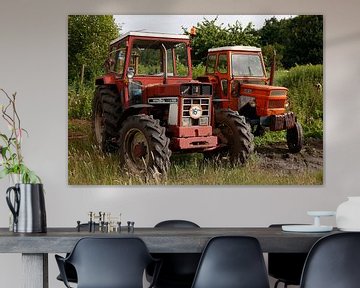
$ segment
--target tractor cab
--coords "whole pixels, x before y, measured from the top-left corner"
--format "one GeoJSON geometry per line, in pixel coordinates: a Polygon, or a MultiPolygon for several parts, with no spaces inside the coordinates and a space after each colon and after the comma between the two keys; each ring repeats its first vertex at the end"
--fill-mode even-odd
{"type": "MultiPolygon", "coordinates": [[[[266,129],[273,131],[287,130],[290,134],[295,136],[288,137],[288,143],[289,149],[293,152],[300,152],[303,140],[302,129],[296,118],[295,113],[288,111],[288,89],[284,87],[272,86],[273,76],[269,78],[267,76],[262,54],[260,48],[249,46],[228,46],[208,49],[208,53],[206,69],[206,75],[198,78],[199,80],[212,83],[214,88],[214,103],[216,108],[221,109],[230,109],[238,112],[245,117],[248,123],[252,126],[255,136],[263,135],[266,129]]],[[[274,68],[273,67],[271,75],[273,75],[274,68]]]]}

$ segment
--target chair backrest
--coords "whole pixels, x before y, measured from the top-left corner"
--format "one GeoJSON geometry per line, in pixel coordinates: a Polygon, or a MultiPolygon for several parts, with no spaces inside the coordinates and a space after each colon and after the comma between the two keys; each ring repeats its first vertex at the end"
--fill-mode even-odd
{"type": "Polygon", "coordinates": [[[306,260],[300,287],[305,288],[356,288],[360,287],[360,232],[348,232],[329,235],[322,238],[316,242],[310,251],[307,260],[306,260]]]}
{"type": "Polygon", "coordinates": [[[210,239],[202,255],[195,277],[192,288],[268,288],[269,284],[265,264],[260,245],[256,238],[245,236],[221,236],[210,239]]]}
{"type": "Polygon", "coordinates": [[[111,288],[143,288],[143,274],[145,269],[153,260],[149,253],[145,244],[141,239],[135,238],[82,238],[77,243],[67,260],[70,263],[75,267],[77,273],[78,283],[78,288],[88,288],[92,287],[111,288]]]}
{"type": "MultiPolygon", "coordinates": [[[[268,271],[269,275],[289,285],[299,285],[300,283],[301,276],[304,265],[307,255],[307,253],[268,253],[268,271]]],[[[290,225],[288,224],[271,224],[268,228],[281,228],[282,225],[290,225]]]]}
{"type": "Polygon", "coordinates": [[[200,228],[200,226],[193,222],[186,220],[166,220],[156,224],[154,227],[157,228],[200,228]]]}
{"type": "MultiPolygon", "coordinates": [[[[193,281],[194,276],[200,259],[200,253],[163,253],[159,254],[156,254],[156,258],[162,259],[162,265],[157,281],[157,287],[190,287],[193,281]]],[[[193,222],[186,220],[168,220],[157,223],[154,228],[170,228],[174,229],[179,228],[200,228],[200,226],[193,222]]],[[[151,274],[151,271],[148,272],[151,274]]]]}

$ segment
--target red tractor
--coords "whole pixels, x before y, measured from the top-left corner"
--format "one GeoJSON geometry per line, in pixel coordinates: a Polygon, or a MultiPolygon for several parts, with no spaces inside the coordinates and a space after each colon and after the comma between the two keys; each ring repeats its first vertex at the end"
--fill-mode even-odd
{"type": "Polygon", "coordinates": [[[213,134],[214,119],[213,114],[213,89],[212,84],[192,80],[192,69],[189,37],[184,35],[174,35],[154,33],[130,32],[111,42],[108,60],[106,62],[106,74],[96,80],[96,89],[93,101],[93,126],[97,143],[101,146],[102,150],[108,152],[118,151],[121,165],[131,172],[139,174],[154,174],[166,175],[170,165],[170,157],[173,152],[207,152],[218,149],[225,150],[229,147],[237,147],[228,149],[233,160],[238,159],[243,164],[252,150],[252,137],[249,126],[239,114],[228,109],[223,113],[224,123],[218,125],[217,134],[213,134]]]}
{"type": "MultiPolygon", "coordinates": [[[[294,113],[287,110],[288,105],[287,88],[282,87],[272,86],[275,66],[272,66],[270,78],[267,78],[264,62],[260,48],[248,46],[229,46],[209,49],[208,53],[206,71],[206,76],[199,77],[199,81],[212,83],[214,88],[214,103],[217,103],[215,108],[220,109],[229,109],[232,111],[238,111],[240,115],[243,115],[251,126],[255,136],[260,136],[264,134],[266,130],[275,131],[286,130],[287,144],[290,152],[295,153],[301,151],[303,144],[303,133],[302,128],[294,113]]],[[[224,116],[216,114],[215,122],[219,122],[218,118],[224,116]]]]}

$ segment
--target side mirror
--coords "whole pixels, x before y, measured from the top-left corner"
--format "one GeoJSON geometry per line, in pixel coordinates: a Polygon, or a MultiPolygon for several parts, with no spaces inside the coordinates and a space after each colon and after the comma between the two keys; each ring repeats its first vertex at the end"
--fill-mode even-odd
{"type": "Polygon", "coordinates": [[[133,67],[128,67],[127,71],[127,75],[126,73],[128,79],[130,80],[134,77],[135,73],[135,71],[133,67]]]}
{"type": "Polygon", "coordinates": [[[112,58],[108,58],[107,60],[106,58],[105,65],[105,69],[108,71],[112,71],[115,63],[115,60],[112,58]]]}

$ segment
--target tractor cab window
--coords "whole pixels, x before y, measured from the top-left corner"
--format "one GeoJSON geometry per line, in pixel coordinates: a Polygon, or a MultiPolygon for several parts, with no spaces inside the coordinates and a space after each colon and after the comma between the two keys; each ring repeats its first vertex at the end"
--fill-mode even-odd
{"type": "Polygon", "coordinates": [[[224,73],[222,74],[227,73],[228,67],[227,55],[225,54],[220,54],[218,59],[218,63],[217,68],[218,72],[222,73],[224,73]]]}
{"type": "Polygon", "coordinates": [[[184,43],[179,43],[174,46],[175,50],[176,62],[176,75],[179,76],[185,77],[188,75],[189,71],[188,66],[187,49],[187,45],[184,43]]]}
{"type": "Polygon", "coordinates": [[[167,66],[167,76],[188,76],[188,66],[186,43],[176,43],[161,41],[157,41],[135,40],[131,52],[131,59],[130,66],[133,67],[137,76],[163,76],[165,70],[165,66],[167,66]],[[166,55],[166,61],[165,61],[165,53],[166,55]]]}
{"type": "Polygon", "coordinates": [[[118,46],[114,46],[111,51],[110,54],[110,63],[109,70],[112,72],[114,72],[121,75],[124,73],[125,60],[126,52],[126,47],[125,42],[121,42],[118,46]]]}
{"type": "Polygon", "coordinates": [[[216,55],[212,54],[214,55],[209,55],[207,59],[206,73],[208,74],[212,74],[215,73],[216,57],[216,55]]]}
{"type": "Polygon", "coordinates": [[[239,76],[245,76],[264,77],[264,73],[263,69],[262,62],[259,55],[255,54],[232,54],[231,62],[232,70],[232,74],[234,77],[239,76]]]}

